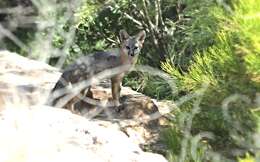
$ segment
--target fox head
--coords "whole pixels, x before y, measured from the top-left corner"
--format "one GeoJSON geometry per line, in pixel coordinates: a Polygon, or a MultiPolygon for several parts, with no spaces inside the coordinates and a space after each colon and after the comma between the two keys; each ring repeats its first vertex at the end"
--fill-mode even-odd
{"type": "Polygon", "coordinates": [[[143,46],[144,41],[146,36],[146,34],[144,30],[140,31],[137,35],[131,36],[124,30],[120,30],[119,36],[120,34],[121,47],[121,51],[124,56],[124,58],[131,62],[135,61],[143,46]]]}

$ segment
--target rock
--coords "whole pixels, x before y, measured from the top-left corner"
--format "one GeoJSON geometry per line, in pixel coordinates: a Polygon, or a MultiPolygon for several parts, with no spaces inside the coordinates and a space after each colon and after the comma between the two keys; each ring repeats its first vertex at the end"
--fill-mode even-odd
{"type": "MultiPolygon", "coordinates": [[[[163,102],[159,102],[133,90],[128,87],[122,87],[122,94],[120,99],[123,104],[123,107],[118,113],[114,107],[97,107],[84,103],[78,104],[77,108],[80,112],[81,117],[77,115],[73,115],[67,111],[60,109],[50,109],[42,105],[45,103],[49,93],[52,88],[61,75],[58,70],[44,63],[32,60],[7,51],[0,51],[0,111],[11,114],[18,114],[13,117],[23,117],[26,121],[15,121],[15,118],[8,121],[24,124],[21,129],[25,129],[25,134],[21,132],[20,142],[16,140],[21,146],[26,145],[25,141],[32,142],[27,138],[31,137],[40,142],[39,147],[35,146],[29,148],[38,150],[37,154],[44,159],[48,157],[43,152],[50,150],[61,148],[54,144],[60,145],[53,138],[57,138],[59,142],[64,142],[66,146],[65,151],[60,154],[56,152],[52,154],[58,159],[63,156],[67,159],[75,158],[79,161],[88,158],[89,161],[105,161],[100,158],[108,159],[109,155],[117,160],[127,161],[128,159],[121,159],[129,156],[133,159],[138,159],[137,161],[147,160],[150,158],[155,161],[156,158],[163,159],[160,155],[149,153],[144,153],[139,147],[145,150],[150,150],[161,153],[165,153],[165,147],[160,141],[159,131],[167,125],[167,120],[162,114],[170,112],[169,105],[163,102]],[[88,131],[100,130],[100,136],[106,136],[97,139],[92,151],[88,150],[86,146],[81,144],[84,140],[91,139],[93,143],[92,136],[76,136],[75,130],[83,130],[88,131]],[[67,135],[77,139],[70,144],[75,147],[69,147],[67,135]],[[129,149],[121,153],[128,144],[134,147],[131,151],[129,149]],[[53,140],[55,144],[46,143],[47,147],[43,141],[53,140]],[[142,157],[136,152],[130,152],[134,150],[141,150],[142,157]],[[20,110],[8,110],[13,107],[20,110]],[[86,152],[91,156],[84,157],[86,152]],[[54,137],[46,132],[54,133],[54,137]],[[98,154],[91,152],[96,149],[98,154]],[[100,148],[97,146],[101,140],[100,148]],[[56,130],[63,133],[57,134],[56,130]],[[26,120],[28,113],[30,118],[26,120]],[[56,127],[59,123],[62,127],[56,127]],[[42,147],[46,148],[41,152],[42,147]],[[21,110],[21,107],[27,108],[21,110]],[[111,145],[115,145],[113,149],[111,145]],[[77,124],[72,124],[76,121],[77,124]],[[66,152],[69,155],[65,156],[66,152]],[[53,127],[52,120],[55,128],[53,127]],[[70,152],[76,152],[75,154],[70,152]]],[[[96,100],[106,101],[111,99],[110,84],[106,81],[91,89],[96,100]]],[[[6,141],[5,138],[12,140],[18,137],[12,134],[13,138],[9,137],[5,132],[6,137],[2,134],[1,140],[6,141]]],[[[9,125],[12,131],[16,131],[13,125],[9,125]]],[[[18,148],[14,144],[12,149],[18,148]]],[[[8,127],[6,124],[0,126],[8,127]]],[[[17,154],[13,157],[21,155],[17,154]]],[[[6,115],[1,115],[5,118],[6,115]]]]}
{"type": "MultiPolygon", "coordinates": [[[[123,103],[123,107],[121,111],[117,112],[114,107],[95,107],[89,108],[89,106],[84,107],[80,107],[82,115],[88,118],[93,118],[97,120],[108,127],[115,126],[120,130],[126,133],[135,143],[140,145],[144,149],[148,148],[160,153],[165,153],[166,148],[160,142],[159,134],[160,130],[167,125],[167,119],[161,114],[158,106],[156,101],[142,94],[132,90],[128,87],[122,87],[121,94],[121,103],[123,103]],[[156,146],[160,145],[160,147],[156,146]]],[[[111,100],[111,93],[109,84],[106,83],[92,88],[92,92],[95,99],[102,100],[111,100]]]]}
{"type": "Polygon", "coordinates": [[[34,105],[40,105],[44,103],[49,92],[53,85],[59,77],[60,73],[57,69],[50,66],[44,63],[32,60],[29,59],[8,51],[0,51],[0,108],[3,108],[5,104],[17,104],[25,106],[34,105]]]}
{"type": "Polygon", "coordinates": [[[55,162],[64,161],[71,161],[84,162],[88,161],[95,162],[123,162],[145,162],[149,161],[153,162],[166,162],[166,159],[162,155],[144,152],[135,144],[122,132],[113,128],[103,126],[97,122],[75,115],[66,110],[42,106],[37,106],[30,109],[26,109],[12,108],[6,109],[0,113],[0,162],[12,162],[16,161],[23,162],[42,162],[51,161],[55,162]]]}

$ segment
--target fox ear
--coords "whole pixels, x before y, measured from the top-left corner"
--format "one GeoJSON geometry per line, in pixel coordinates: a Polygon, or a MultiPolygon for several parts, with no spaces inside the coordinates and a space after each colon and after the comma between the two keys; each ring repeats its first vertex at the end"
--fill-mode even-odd
{"type": "Polygon", "coordinates": [[[120,41],[123,41],[129,38],[130,37],[128,33],[124,30],[120,30],[119,34],[120,36],[120,41]]]}
{"type": "Polygon", "coordinates": [[[137,40],[143,44],[146,36],[146,32],[143,30],[138,33],[136,39],[137,37],[137,40]]]}

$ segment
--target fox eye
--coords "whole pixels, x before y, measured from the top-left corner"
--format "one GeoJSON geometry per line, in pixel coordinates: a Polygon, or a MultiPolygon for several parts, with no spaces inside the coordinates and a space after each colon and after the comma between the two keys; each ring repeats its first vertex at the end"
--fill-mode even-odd
{"type": "Polygon", "coordinates": [[[135,50],[139,48],[137,47],[136,45],[134,48],[135,50]]]}
{"type": "Polygon", "coordinates": [[[127,48],[125,49],[130,50],[130,47],[128,46],[125,47],[127,48]]]}

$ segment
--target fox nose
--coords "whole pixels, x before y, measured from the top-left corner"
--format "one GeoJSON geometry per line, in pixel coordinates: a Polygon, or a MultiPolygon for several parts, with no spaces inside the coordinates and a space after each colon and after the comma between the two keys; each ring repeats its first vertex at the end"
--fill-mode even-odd
{"type": "Polygon", "coordinates": [[[129,51],[128,54],[129,55],[133,57],[135,55],[134,52],[135,51],[129,51]]]}

